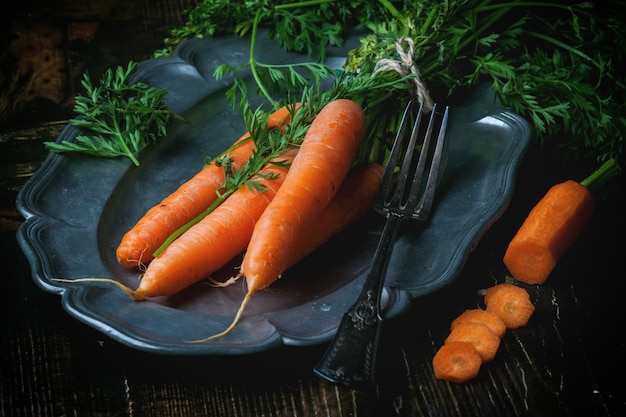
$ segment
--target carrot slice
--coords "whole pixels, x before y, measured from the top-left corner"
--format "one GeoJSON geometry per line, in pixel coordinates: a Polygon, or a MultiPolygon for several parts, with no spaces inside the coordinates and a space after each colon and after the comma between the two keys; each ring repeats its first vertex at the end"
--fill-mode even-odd
{"type": "Polygon", "coordinates": [[[489,362],[494,359],[501,341],[500,337],[483,324],[477,323],[471,323],[460,323],[456,325],[447,338],[445,343],[462,341],[472,343],[484,362],[489,362]]]}
{"type": "Polygon", "coordinates": [[[499,316],[492,312],[478,308],[474,309],[468,309],[464,311],[452,321],[450,329],[453,330],[458,325],[462,323],[478,323],[486,326],[500,338],[504,336],[506,332],[506,325],[499,316]]]}
{"type": "Polygon", "coordinates": [[[472,343],[464,341],[450,341],[441,346],[433,358],[432,363],[434,374],[437,379],[444,380],[456,383],[461,383],[469,381],[477,376],[483,363],[482,358],[472,343]]]}
{"type": "Polygon", "coordinates": [[[506,325],[508,329],[513,329],[525,326],[535,311],[535,307],[530,299],[530,295],[524,288],[508,283],[501,283],[487,289],[484,298],[487,310],[499,316],[506,325]]]}

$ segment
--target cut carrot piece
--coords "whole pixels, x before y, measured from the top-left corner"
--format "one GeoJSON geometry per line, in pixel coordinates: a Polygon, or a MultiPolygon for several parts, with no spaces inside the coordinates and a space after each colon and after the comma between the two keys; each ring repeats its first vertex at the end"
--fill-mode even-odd
{"type": "Polygon", "coordinates": [[[472,343],[484,362],[489,362],[494,359],[501,341],[500,337],[492,331],[486,325],[478,323],[471,323],[460,323],[456,325],[447,338],[445,343],[462,341],[472,343]]]}
{"type": "Polygon", "coordinates": [[[499,316],[506,325],[508,329],[513,329],[525,326],[534,312],[535,308],[528,293],[525,289],[509,283],[502,283],[487,289],[484,298],[487,310],[492,312],[499,316]]]}
{"type": "Polygon", "coordinates": [[[580,234],[594,212],[594,201],[591,193],[588,188],[575,181],[569,180],[552,187],[534,207],[507,247],[503,260],[512,276],[519,281],[531,284],[543,284],[562,256],[580,234]]]}
{"type": "Polygon", "coordinates": [[[434,374],[437,379],[444,380],[456,383],[463,383],[475,378],[478,374],[483,361],[473,344],[469,342],[458,341],[445,343],[437,352],[433,358],[432,363],[434,374]]]}
{"type": "Polygon", "coordinates": [[[594,172],[579,183],[569,180],[553,186],[533,208],[509,244],[502,260],[513,277],[519,281],[529,284],[543,284],[560,259],[580,234],[592,216],[595,209],[594,199],[590,190],[600,187],[620,172],[621,168],[615,159],[611,158],[606,161],[594,172]]]}
{"type": "Polygon", "coordinates": [[[478,323],[486,326],[495,333],[498,337],[502,338],[506,332],[506,325],[499,316],[492,312],[478,308],[474,309],[467,309],[451,322],[450,330],[454,330],[457,325],[463,323],[478,323]]]}

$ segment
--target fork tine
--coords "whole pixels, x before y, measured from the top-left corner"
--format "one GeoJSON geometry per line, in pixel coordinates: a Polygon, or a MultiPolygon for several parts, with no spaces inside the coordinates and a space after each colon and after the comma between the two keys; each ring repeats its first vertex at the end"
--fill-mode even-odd
{"type": "MultiPolygon", "coordinates": [[[[422,121],[424,109],[424,105],[420,105],[419,110],[412,129],[408,144],[405,148],[405,154],[401,166],[395,190],[389,202],[389,206],[402,210],[404,207],[403,201],[406,195],[407,181],[409,180],[410,172],[413,164],[412,162],[416,154],[415,150],[416,144],[422,121]]],[[[418,169],[422,159],[420,154],[420,158],[418,161],[418,169]]]]}
{"type": "Polygon", "coordinates": [[[385,169],[383,175],[376,198],[376,202],[379,210],[385,211],[389,206],[387,199],[389,192],[392,187],[394,173],[401,155],[405,146],[405,132],[408,125],[410,117],[409,116],[413,103],[410,101],[405,108],[398,131],[394,140],[388,161],[385,169]]]}
{"type": "Polygon", "coordinates": [[[415,174],[414,182],[409,197],[410,201],[407,204],[407,211],[410,208],[415,218],[421,219],[427,217],[432,207],[439,176],[441,169],[441,162],[448,119],[449,109],[446,105],[441,121],[427,177],[427,181],[423,193],[419,193],[421,185],[419,183],[424,176],[424,166],[420,167],[419,164],[425,164],[428,157],[430,144],[432,141],[432,134],[435,123],[436,109],[436,104],[432,111],[423,147],[415,174]]]}

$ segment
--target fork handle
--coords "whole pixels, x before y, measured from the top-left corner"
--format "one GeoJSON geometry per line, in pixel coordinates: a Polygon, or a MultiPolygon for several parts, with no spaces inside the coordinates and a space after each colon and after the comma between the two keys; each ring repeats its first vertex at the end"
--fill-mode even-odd
{"type": "Polygon", "coordinates": [[[383,320],[380,313],[380,300],[389,258],[394,244],[400,218],[394,215],[388,215],[376,250],[371,268],[360,294],[356,301],[344,315],[335,336],[323,357],[314,369],[315,374],[331,382],[350,386],[366,385],[374,383],[376,358],[383,327],[383,320]]]}

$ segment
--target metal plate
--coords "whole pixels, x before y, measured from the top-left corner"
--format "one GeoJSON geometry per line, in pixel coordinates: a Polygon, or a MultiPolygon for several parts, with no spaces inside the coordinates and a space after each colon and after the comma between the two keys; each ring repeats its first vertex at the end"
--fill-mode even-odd
{"type": "MultiPolygon", "coordinates": [[[[193,123],[193,127],[175,122],[166,136],[141,155],[141,167],[133,167],[128,161],[51,154],[18,195],[17,206],[26,219],[17,236],[30,264],[35,282],[46,291],[61,294],[63,307],[73,316],[122,343],[141,350],[174,355],[244,354],[267,350],[280,345],[313,345],[331,339],[344,311],[353,303],[368,268],[383,221],[376,217],[364,219],[284,274],[283,278],[269,288],[255,295],[240,325],[226,337],[206,343],[188,343],[221,331],[231,322],[245,292],[240,285],[221,290],[200,283],[175,296],[135,302],[119,289],[105,284],[69,284],[54,282],[53,278],[111,277],[135,288],[140,273],[120,267],[115,259],[115,249],[121,237],[142,214],[201,168],[204,155],[217,155],[246,130],[239,114],[228,106],[223,94],[230,80],[214,81],[213,70],[221,62],[242,63],[249,57],[246,39],[229,37],[189,41],[181,46],[174,57],[148,60],[140,64],[137,79],[168,90],[167,104],[193,123]]],[[[400,232],[388,273],[384,299],[389,319],[405,311],[413,299],[437,290],[453,281],[482,235],[505,210],[511,198],[517,170],[530,138],[530,127],[523,119],[499,107],[488,88],[480,87],[451,109],[448,131],[446,164],[431,222],[418,235],[408,227],[400,232]]],[[[258,50],[272,62],[293,62],[307,58],[281,51],[274,43],[264,39],[258,50]]],[[[79,132],[69,124],[57,140],[72,140],[79,132]]],[[[329,59],[340,64],[343,51],[330,52],[329,59]]],[[[222,272],[229,276],[233,269],[222,272]]]]}

